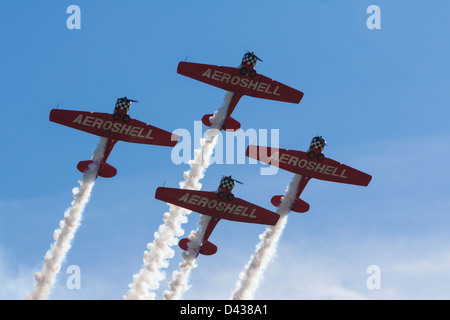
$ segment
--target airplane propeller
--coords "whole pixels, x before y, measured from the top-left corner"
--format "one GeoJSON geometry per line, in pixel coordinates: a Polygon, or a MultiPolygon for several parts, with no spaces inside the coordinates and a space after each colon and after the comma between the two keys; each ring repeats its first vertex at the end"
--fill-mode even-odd
{"type": "Polygon", "coordinates": [[[262,60],[258,57],[255,55],[253,51],[251,53],[248,49],[247,52],[248,53],[250,53],[252,55],[258,60],[262,62],[264,61],[262,60]]]}
{"type": "Polygon", "coordinates": [[[244,183],[235,179],[230,176],[232,175],[228,176],[223,175],[223,177],[225,177],[234,181],[235,182],[239,183],[240,184],[244,184],[244,183]]]}
{"type": "Polygon", "coordinates": [[[139,102],[137,100],[129,99],[125,96],[126,97],[120,98],[127,101],[128,102],[139,102]]]}

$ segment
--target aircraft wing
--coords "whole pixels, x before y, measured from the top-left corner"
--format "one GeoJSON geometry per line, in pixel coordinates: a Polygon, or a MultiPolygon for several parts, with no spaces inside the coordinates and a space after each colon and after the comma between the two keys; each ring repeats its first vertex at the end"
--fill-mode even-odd
{"type": "Polygon", "coordinates": [[[129,142],[154,145],[169,146],[173,147],[177,142],[179,138],[178,136],[166,131],[150,125],[135,119],[130,119],[127,123],[122,120],[114,120],[112,114],[104,113],[53,109],[50,113],[50,121],[103,137],[115,139],[129,142]]]}
{"type": "Polygon", "coordinates": [[[372,176],[331,159],[325,158],[321,161],[314,159],[309,159],[306,152],[292,150],[273,148],[261,147],[263,146],[250,145],[245,152],[247,156],[291,172],[317,179],[342,183],[366,186],[370,183],[372,176]]]}
{"type": "Polygon", "coordinates": [[[247,75],[241,75],[238,68],[220,66],[186,62],[179,62],[177,70],[178,73],[228,91],[236,92],[241,94],[259,98],[295,103],[299,103],[303,96],[302,92],[262,75],[258,74],[254,77],[250,77],[247,75]]]}
{"type": "Polygon", "coordinates": [[[155,198],[175,205],[193,211],[216,218],[242,222],[269,225],[275,225],[279,219],[279,215],[275,213],[241,199],[235,198],[231,201],[218,198],[218,193],[212,192],[160,187],[156,189],[155,198]]]}

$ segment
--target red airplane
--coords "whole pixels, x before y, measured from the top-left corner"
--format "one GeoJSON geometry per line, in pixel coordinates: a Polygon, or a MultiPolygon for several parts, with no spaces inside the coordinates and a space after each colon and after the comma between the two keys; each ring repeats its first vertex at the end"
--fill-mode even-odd
{"type": "MultiPolygon", "coordinates": [[[[50,113],[50,121],[103,137],[108,138],[103,158],[101,159],[97,175],[106,178],[114,177],[118,170],[106,162],[114,146],[119,140],[136,143],[174,147],[179,139],[179,136],[129,117],[128,112],[131,106],[131,102],[138,102],[126,97],[117,99],[113,113],[114,114],[104,113],[79,111],[52,109],[50,113]]],[[[79,162],[77,166],[78,170],[84,173],[88,170],[89,166],[93,161],[89,160],[79,162]]]]}
{"type": "MultiPolygon", "coordinates": [[[[370,183],[372,176],[331,159],[325,157],[322,152],[327,142],[320,136],[316,136],[312,140],[309,148],[306,152],[291,150],[264,147],[252,145],[248,146],[246,153],[247,156],[268,164],[276,166],[280,168],[302,176],[302,178],[297,189],[296,198],[291,210],[300,213],[309,211],[309,204],[299,198],[304,189],[311,178],[355,185],[366,186],[370,183]]],[[[273,205],[278,207],[281,203],[282,195],[272,197],[271,201],[273,205]]]]}
{"type": "MultiPolygon", "coordinates": [[[[217,192],[212,192],[189,190],[161,187],[157,188],[155,198],[211,217],[206,228],[203,232],[201,242],[199,248],[190,248],[195,251],[197,257],[199,253],[206,255],[212,255],[216,253],[217,247],[208,240],[217,223],[222,219],[250,223],[268,225],[272,226],[276,224],[280,216],[275,213],[241,199],[235,197],[231,192],[236,182],[240,182],[229,177],[224,176],[221,180],[217,192]]],[[[190,239],[185,238],[179,241],[179,247],[188,252],[190,239]]]]}
{"type": "MultiPolygon", "coordinates": [[[[253,52],[247,52],[243,57],[241,64],[237,68],[186,62],[179,62],[177,70],[178,73],[220,88],[234,93],[229,105],[227,114],[221,130],[230,130],[235,131],[240,128],[240,123],[231,117],[231,115],[240,99],[244,95],[260,98],[295,103],[299,103],[303,96],[303,93],[286,85],[273,80],[265,76],[258,74],[254,68],[258,60],[261,61],[253,52]]],[[[211,126],[210,118],[213,114],[208,114],[202,117],[202,123],[207,126],[211,126]]]]}

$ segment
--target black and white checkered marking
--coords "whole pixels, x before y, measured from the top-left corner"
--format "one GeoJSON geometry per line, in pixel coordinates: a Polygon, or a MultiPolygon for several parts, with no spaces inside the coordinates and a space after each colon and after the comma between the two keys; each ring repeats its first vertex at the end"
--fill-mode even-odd
{"type": "Polygon", "coordinates": [[[255,55],[249,52],[247,52],[243,57],[242,62],[243,66],[244,64],[248,64],[252,66],[255,66],[257,62],[257,59],[255,55]]]}
{"type": "Polygon", "coordinates": [[[131,106],[131,102],[128,100],[122,98],[118,98],[116,103],[115,108],[122,110],[128,111],[129,110],[131,106]]]}
{"type": "Polygon", "coordinates": [[[220,187],[223,188],[230,190],[232,190],[234,188],[235,184],[234,180],[228,177],[223,177],[220,182],[220,187]]]}
{"type": "Polygon", "coordinates": [[[323,150],[326,144],[326,142],[321,136],[317,136],[313,138],[311,142],[310,147],[320,150],[323,150]]]}

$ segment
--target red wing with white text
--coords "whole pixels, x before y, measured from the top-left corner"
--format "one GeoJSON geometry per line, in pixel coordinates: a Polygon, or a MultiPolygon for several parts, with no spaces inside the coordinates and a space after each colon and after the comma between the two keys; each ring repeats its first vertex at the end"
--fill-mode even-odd
{"type": "Polygon", "coordinates": [[[247,74],[242,75],[239,68],[220,66],[187,62],[180,62],[178,66],[177,72],[181,74],[197,80],[217,87],[229,91],[243,95],[272,100],[294,103],[299,103],[304,94],[295,89],[260,74],[256,74],[252,77],[247,74]]]}
{"type": "Polygon", "coordinates": [[[211,217],[203,234],[199,248],[189,248],[189,239],[183,239],[179,242],[179,246],[184,250],[188,251],[190,249],[194,250],[196,254],[212,255],[217,251],[217,247],[207,240],[218,222],[223,219],[240,222],[268,225],[272,226],[276,224],[279,218],[278,214],[236,197],[231,192],[237,180],[224,176],[220,182],[219,188],[216,192],[212,192],[159,187],[156,191],[155,198],[189,210],[197,212],[211,217]]]}
{"type": "MultiPolygon", "coordinates": [[[[322,151],[326,144],[325,140],[320,136],[316,136],[312,140],[309,148],[306,152],[300,151],[265,147],[252,145],[248,146],[246,153],[248,157],[256,159],[262,162],[291,172],[303,176],[297,191],[297,197],[299,198],[308,181],[312,178],[329,181],[362,186],[368,186],[373,176],[331,159],[325,157],[322,151]]],[[[309,210],[309,205],[301,199],[298,199],[292,210],[298,212],[305,212],[309,210]]],[[[276,196],[272,198],[272,204],[279,206],[281,202],[282,196],[276,196]]]]}
{"type": "MultiPolygon", "coordinates": [[[[259,58],[252,52],[247,52],[242,59],[241,64],[238,68],[204,64],[187,62],[179,62],[177,70],[178,73],[200,81],[234,93],[233,97],[230,103],[227,116],[222,129],[231,130],[238,130],[240,127],[240,123],[230,117],[240,98],[244,95],[260,98],[280,101],[294,103],[299,103],[303,96],[302,92],[257,73],[254,68],[259,58]]],[[[206,126],[211,126],[210,118],[213,114],[209,114],[202,117],[202,121],[206,126]]]]}
{"type": "Polygon", "coordinates": [[[172,133],[166,131],[132,118],[128,119],[126,122],[121,119],[115,120],[112,114],[105,113],[52,109],[50,115],[50,120],[57,123],[83,131],[99,136],[128,142],[153,145],[168,146],[173,147],[177,142],[177,136],[173,137],[175,140],[172,139],[172,133]]]}
{"type": "MultiPolygon", "coordinates": [[[[116,175],[117,170],[105,162],[117,141],[123,141],[135,143],[173,147],[178,142],[179,137],[169,132],[132,118],[128,114],[132,102],[138,102],[125,97],[117,99],[113,114],[103,113],[55,109],[51,110],[49,119],[53,122],[96,135],[108,139],[103,159],[100,161],[98,175],[105,177],[112,177],[116,175]]],[[[80,162],[77,167],[81,172],[85,172],[93,161],[89,160],[80,162]]]]}
{"type": "Polygon", "coordinates": [[[292,150],[272,148],[251,145],[247,149],[247,156],[268,164],[273,165],[296,174],[302,175],[322,180],[363,186],[367,186],[371,180],[371,176],[358,170],[328,158],[318,160],[313,156],[309,157],[307,152],[292,150]]]}

